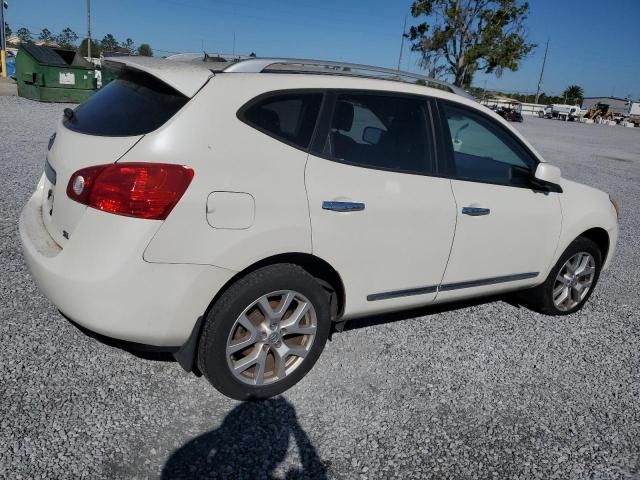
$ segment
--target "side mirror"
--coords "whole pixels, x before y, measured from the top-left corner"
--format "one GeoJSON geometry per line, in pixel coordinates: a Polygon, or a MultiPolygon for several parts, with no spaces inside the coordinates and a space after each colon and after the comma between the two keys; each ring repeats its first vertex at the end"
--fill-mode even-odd
{"type": "Polygon", "coordinates": [[[553,192],[562,193],[562,189],[559,184],[561,180],[561,170],[556,166],[545,163],[539,163],[534,174],[534,184],[544,190],[553,192]]]}
{"type": "Polygon", "coordinates": [[[365,127],[364,132],[363,130],[362,140],[367,143],[372,145],[376,145],[379,143],[383,133],[383,130],[376,127],[368,126],[370,127],[365,127]]]}

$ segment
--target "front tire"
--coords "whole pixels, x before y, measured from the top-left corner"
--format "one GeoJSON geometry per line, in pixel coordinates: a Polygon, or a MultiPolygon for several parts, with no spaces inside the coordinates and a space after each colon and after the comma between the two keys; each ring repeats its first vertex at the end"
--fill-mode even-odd
{"type": "Polygon", "coordinates": [[[264,267],[251,273],[237,281],[221,296],[208,313],[200,338],[198,352],[198,367],[213,386],[225,395],[238,400],[263,399],[280,394],[301,380],[313,366],[322,352],[330,331],[330,308],[327,294],[314,277],[298,266],[291,264],[282,264],[264,267]]]}
{"type": "Polygon", "coordinates": [[[551,271],[545,282],[537,287],[522,293],[525,304],[534,310],[547,315],[568,315],[579,311],[591,296],[599,278],[602,265],[602,255],[597,245],[590,239],[583,237],[579,237],[572,243],[567,248],[551,271]]]}

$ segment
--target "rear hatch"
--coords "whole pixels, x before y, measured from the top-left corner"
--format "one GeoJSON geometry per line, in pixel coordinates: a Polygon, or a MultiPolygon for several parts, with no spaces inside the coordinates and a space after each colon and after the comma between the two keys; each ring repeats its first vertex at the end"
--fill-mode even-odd
{"type": "Polygon", "coordinates": [[[189,97],[151,74],[134,69],[124,68],[120,76],[101,89],[74,110],[66,109],[63,119],[50,143],[45,169],[46,176],[42,212],[44,224],[52,238],[63,247],[71,237],[87,206],[70,199],[67,194],[67,186],[72,175],[80,169],[91,166],[115,163],[145,135],[157,129],[168,121],[189,101],[189,97]]]}

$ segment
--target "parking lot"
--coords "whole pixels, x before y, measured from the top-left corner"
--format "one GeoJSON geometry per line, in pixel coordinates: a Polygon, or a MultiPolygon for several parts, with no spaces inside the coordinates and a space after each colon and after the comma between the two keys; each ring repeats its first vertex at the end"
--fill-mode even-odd
{"type": "Polygon", "coordinates": [[[166,358],[140,358],[89,339],[63,319],[34,286],[22,258],[17,229],[19,213],[42,173],[48,140],[66,105],[37,103],[17,97],[0,97],[0,259],[4,272],[0,279],[0,477],[15,479],[48,478],[337,478],[422,478],[579,479],[640,478],[640,215],[640,128],[588,125],[527,117],[517,126],[547,160],[561,167],[564,176],[610,192],[619,200],[623,212],[618,250],[611,269],[603,273],[592,299],[581,312],[567,317],[546,317],[501,300],[353,321],[344,332],[334,334],[317,364],[305,379],[281,397],[263,402],[240,403],[221,396],[204,379],[188,374],[166,358]]]}

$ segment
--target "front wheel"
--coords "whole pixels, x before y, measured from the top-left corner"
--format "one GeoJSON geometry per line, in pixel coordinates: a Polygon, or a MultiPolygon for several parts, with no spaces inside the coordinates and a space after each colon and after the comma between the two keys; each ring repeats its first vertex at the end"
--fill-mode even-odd
{"type": "Polygon", "coordinates": [[[582,308],[591,295],[598,281],[602,265],[602,257],[598,246],[590,239],[580,237],[569,245],[552,270],[544,283],[530,290],[523,292],[522,297],[526,305],[539,312],[550,315],[566,315],[576,312],[582,308]]]}
{"type": "Polygon", "coordinates": [[[282,264],[262,268],[242,278],[228,289],[213,306],[206,318],[198,347],[198,367],[214,387],[227,396],[240,400],[268,398],[280,394],[298,382],[311,369],[322,352],[330,331],[330,308],[327,294],[314,277],[298,266],[290,264],[282,264]]]}

